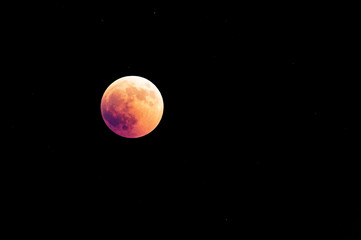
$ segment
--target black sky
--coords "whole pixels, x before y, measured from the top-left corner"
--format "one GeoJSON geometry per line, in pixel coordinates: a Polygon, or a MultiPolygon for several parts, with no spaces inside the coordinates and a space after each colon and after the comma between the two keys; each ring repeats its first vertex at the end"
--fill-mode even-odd
{"type": "Polygon", "coordinates": [[[172,239],[179,236],[218,236],[222,239],[263,239],[267,238],[290,239],[360,239],[360,147],[359,64],[355,23],[358,19],[351,7],[297,4],[281,5],[256,3],[252,4],[161,4],[137,2],[69,4],[58,1],[44,5],[19,5],[8,9],[11,14],[4,21],[5,57],[8,63],[3,67],[11,72],[6,79],[6,127],[10,132],[5,148],[11,152],[4,159],[6,198],[10,200],[6,207],[11,213],[8,221],[15,234],[56,236],[74,234],[78,236],[111,236],[119,238],[165,236],[172,239]],[[100,100],[107,86],[117,79],[130,74],[147,78],[159,88],[164,100],[164,114],[159,126],[150,135],[137,139],[125,139],[114,134],[105,126],[100,113],[100,100]]]}

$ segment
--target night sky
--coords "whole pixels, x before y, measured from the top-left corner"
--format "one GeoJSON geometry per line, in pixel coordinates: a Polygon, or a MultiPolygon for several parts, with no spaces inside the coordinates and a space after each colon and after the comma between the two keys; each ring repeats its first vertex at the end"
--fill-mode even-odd
{"type": "Polygon", "coordinates": [[[176,3],[160,4],[136,1],[109,3],[102,1],[80,4],[68,4],[58,0],[44,5],[21,4],[3,9],[6,13],[3,23],[5,69],[11,73],[4,78],[5,106],[3,111],[9,136],[4,137],[6,153],[3,157],[5,211],[10,213],[7,222],[14,235],[55,237],[59,235],[101,239],[175,238],[260,239],[361,239],[361,222],[360,129],[360,67],[357,16],[352,6],[260,3],[248,4],[227,2],[196,4],[176,3]],[[134,74],[149,79],[158,87],[164,99],[164,114],[158,127],[147,136],[137,139],[121,138],[108,129],[101,117],[100,102],[105,89],[117,78],[134,74]]]}

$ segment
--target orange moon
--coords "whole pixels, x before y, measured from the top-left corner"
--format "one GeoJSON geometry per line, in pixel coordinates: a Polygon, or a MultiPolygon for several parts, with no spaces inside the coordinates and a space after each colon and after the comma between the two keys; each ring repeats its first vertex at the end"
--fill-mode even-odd
{"type": "Polygon", "coordinates": [[[136,76],[127,76],[114,81],[106,90],[103,95],[101,102],[101,111],[102,117],[106,125],[116,134],[128,138],[138,138],[146,135],[153,131],[157,126],[162,118],[164,106],[162,97],[160,92],[154,84],[148,80],[144,78],[136,76]]]}

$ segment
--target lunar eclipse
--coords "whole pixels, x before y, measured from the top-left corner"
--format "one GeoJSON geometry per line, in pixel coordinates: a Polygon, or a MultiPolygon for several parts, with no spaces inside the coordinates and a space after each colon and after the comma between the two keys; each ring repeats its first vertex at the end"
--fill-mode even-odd
{"type": "Polygon", "coordinates": [[[111,83],[104,93],[101,102],[101,112],[103,120],[110,130],[120,136],[128,138],[138,138],[146,135],[153,131],[157,126],[162,118],[164,106],[161,94],[155,85],[147,79],[136,76],[128,76],[119,79],[111,83]]]}

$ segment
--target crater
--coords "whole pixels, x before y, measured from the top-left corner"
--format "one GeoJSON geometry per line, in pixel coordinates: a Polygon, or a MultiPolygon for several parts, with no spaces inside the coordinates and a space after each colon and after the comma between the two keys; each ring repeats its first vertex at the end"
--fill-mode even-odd
{"type": "Polygon", "coordinates": [[[132,99],[135,96],[138,100],[142,101],[146,101],[146,97],[150,94],[151,91],[144,89],[143,88],[139,89],[135,87],[128,87],[130,88],[126,88],[126,92],[128,96],[128,97],[132,99]]]}
{"type": "Polygon", "coordinates": [[[122,94],[116,91],[112,92],[109,96],[108,103],[107,105],[110,105],[111,108],[114,109],[118,106],[120,106],[123,102],[124,104],[124,99],[122,98],[122,94]]]}
{"type": "Polygon", "coordinates": [[[129,130],[133,129],[135,124],[137,123],[137,120],[134,115],[128,112],[117,113],[114,111],[104,111],[103,114],[104,119],[113,127],[117,129],[120,129],[128,131],[129,130]]]}

